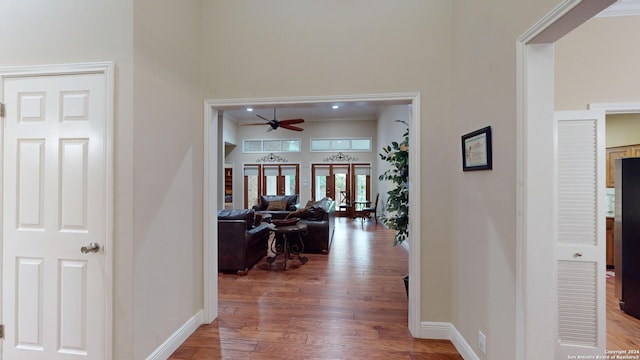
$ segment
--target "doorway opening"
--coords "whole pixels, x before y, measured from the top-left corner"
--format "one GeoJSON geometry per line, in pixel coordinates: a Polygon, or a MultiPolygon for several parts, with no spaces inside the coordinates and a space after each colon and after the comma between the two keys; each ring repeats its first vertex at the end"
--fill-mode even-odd
{"type": "MultiPolygon", "coordinates": [[[[613,1],[590,2],[568,1],[560,5],[541,20],[530,30],[518,39],[518,72],[517,76],[518,98],[517,211],[518,215],[517,234],[517,286],[516,359],[555,358],[555,347],[549,345],[557,343],[556,290],[554,286],[556,279],[554,256],[554,230],[558,217],[554,212],[555,190],[553,166],[549,166],[554,160],[555,135],[553,125],[555,105],[554,90],[554,43],[562,37],[609,6],[613,1]]],[[[604,351],[605,344],[599,336],[598,347],[604,351]]],[[[602,327],[607,325],[597,324],[602,327]]]]}
{"type": "MultiPolygon", "coordinates": [[[[223,175],[224,153],[222,137],[223,133],[223,124],[222,111],[230,109],[235,109],[254,106],[283,107],[335,102],[350,103],[366,102],[381,105],[390,105],[411,104],[411,118],[409,129],[411,133],[410,146],[412,153],[410,160],[410,167],[418,168],[420,161],[420,93],[401,93],[397,94],[349,95],[340,96],[296,97],[250,99],[205,100],[204,147],[204,219],[213,219],[221,205],[220,197],[222,194],[220,184],[223,184],[223,175]]],[[[218,287],[217,221],[204,221],[204,244],[203,249],[204,277],[204,321],[210,323],[218,317],[218,287]]],[[[413,337],[419,337],[420,331],[420,244],[419,237],[415,237],[415,241],[411,241],[409,255],[410,293],[408,308],[408,326],[413,337]]],[[[413,186],[409,205],[412,209],[412,218],[420,219],[420,208],[418,204],[420,197],[419,186],[413,186]]],[[[409,184],[420,184],[420,171],[410,172],[409,184]]],[[[421,234],[420,221],[410,223],[410,234],[421,234]]]]}

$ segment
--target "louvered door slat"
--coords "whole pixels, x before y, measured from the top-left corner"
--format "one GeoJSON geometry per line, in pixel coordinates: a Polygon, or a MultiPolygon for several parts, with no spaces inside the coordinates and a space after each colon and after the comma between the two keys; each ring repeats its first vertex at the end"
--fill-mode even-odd
{"type": "Polygon", "coordinates": [[[555,359],[567,359],[569,355],[601,355],[605,349],[604,314],[604,248],[601,243],[604,237],[604,230],[600,222],[604,223],[604,145],[602,144],[604,115],[591,112],[556,113],[556,129],[557,139],[555,172],[556,176],[556,258],[557,276],[556,280],[557,330],[558,345],[555,359]]]}

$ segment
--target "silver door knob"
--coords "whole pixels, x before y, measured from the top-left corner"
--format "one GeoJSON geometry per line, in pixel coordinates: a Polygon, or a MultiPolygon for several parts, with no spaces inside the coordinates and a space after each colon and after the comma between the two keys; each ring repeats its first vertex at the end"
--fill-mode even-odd
{"type": "Polygon", "coordinates": [[[89,245],[81,247],[81,251],[83,254],[92,253],[98,252],[100,250],[100,246],[99,244],[94,242],[95,243],[90,243],[89,245]]]}

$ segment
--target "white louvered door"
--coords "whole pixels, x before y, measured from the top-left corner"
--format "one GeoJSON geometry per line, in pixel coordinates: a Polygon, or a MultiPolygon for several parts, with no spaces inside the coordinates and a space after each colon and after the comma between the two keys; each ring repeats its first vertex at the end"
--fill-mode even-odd
{"type": "Polygon", "coordinates": [[[104,247],[107,237],[107,189],[109,182],[107,178],[107,88],[104,74],[8,77],[3,82],[3,95],[6,106],[3,142],[3,234],[3,316],[6,337],[3,348],[4,360],[103,360],[107,355],[106,343],[108,327],[108,265],[103,247],[96,252],[80,251],[83,247],[95,242],[104,247]]]}
{"type": "Polygon", "coordinates": [[[557,338],[556,359],[566,359],[578,355],[603,355],[606,347],[606,312],[605,293],[606,289],[605,238],[605,176],[604,113],[600,111],[555,112],[556,148],[556,162],[555,166],[556,182],[556,247],[555,252],[557,277],[555,286],[557,310],[557,338]]]}

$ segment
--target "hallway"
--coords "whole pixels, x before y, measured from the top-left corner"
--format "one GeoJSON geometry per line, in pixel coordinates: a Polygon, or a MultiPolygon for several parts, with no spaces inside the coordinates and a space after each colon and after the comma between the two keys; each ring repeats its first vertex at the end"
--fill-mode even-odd
{"type": "Polygon", "coordinates": [[[393,247],[393,233],[371,220],[363,222],[359,219],[337,218],[334,239],[329,255],[307,254],[309,261],[303,266],[295,259],[289,260],[287,271],[282,271],[280,258],[272,267],[263,259],[243,277],[231,274],[219,274],[219,318],[211,324],[202,326],[169,358],[173,360],[198,359],[438,359],[442,360],[462,359],[450,341],[413,339],[408,331],[407,299],[402,278],[407,272],[408,253],[401,247],[393,247]]]}

